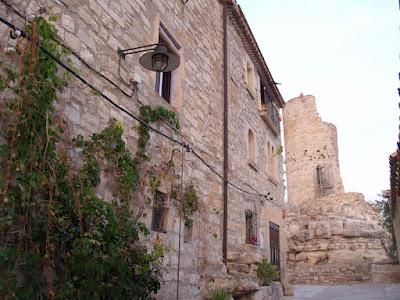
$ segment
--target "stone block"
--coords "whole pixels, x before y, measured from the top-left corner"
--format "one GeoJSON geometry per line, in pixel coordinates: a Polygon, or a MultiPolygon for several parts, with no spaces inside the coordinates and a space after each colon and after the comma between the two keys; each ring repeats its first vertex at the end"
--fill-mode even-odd
{"type": "Polygon", "coordinates": [[[400,283],[400,265],[398,264],[372,264],[371,266],[372,282],[375,283],[400,283]]]}
{"type": "Polygon", "coordinates": [[[67,30],[71,32],[74,32],[75,30],[75,25],[73,17],[69,15],[65,14],[63,14],[61,20],[62,26],[67,30]]]}

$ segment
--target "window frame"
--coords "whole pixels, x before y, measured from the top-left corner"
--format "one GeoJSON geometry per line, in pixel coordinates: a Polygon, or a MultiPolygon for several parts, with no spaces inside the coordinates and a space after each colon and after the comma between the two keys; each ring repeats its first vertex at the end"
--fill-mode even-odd
{"type": "Polygon", "coordinates": [[[245,213],[245,232],[246,234],[245,239],[245,243],[248,245],[259,246],[257,216],[257,212],[246,208],[245,213]]]}
{"type": "Polygon", "coordinates": [[[257,156],[256,153],[256,137],[253,130],[249,128],[247,132],[247,158],[249,163],[254,167],[256,167],[257,156]]]}
{"type": "Polygon", "coordinates": [[[281,260],[280,255],[280,234],[279,225],[276,224],[272,222],[269,222],[269,234],[270,254],[270,263],[275,266],[278,271],[280,270],[280,264],[281,260]]]}
{"type": "Polygon", "coordinates": [[[154,195],[153,202],[152,212],[151,229],[152,231],[162,233],[166,233],[166,222],[168,209],[167,206],[167,194],[161,192],[157,190],[156,190],[154,195]]]}
{"type": "MultiPolygon", "coordinates": [[[[174,89],[176,89],[179,84],[177,84],[178,78],[179,69],[181,69],[182,61],[180,65],[177,69],[170,72],[156,72],[155,87],[154,89],[156,93],[168,103],[172,105],[172,97],[175,97],[176,91],[174,93],[174,89]]],[[[177,56],[181,58],[180,52],[181,48],[180,44],[176,40],[170,32],[164,25],[162,22],[159,22],[158,43],[160,43],[167,47],[168,51],[177,56]]]]}

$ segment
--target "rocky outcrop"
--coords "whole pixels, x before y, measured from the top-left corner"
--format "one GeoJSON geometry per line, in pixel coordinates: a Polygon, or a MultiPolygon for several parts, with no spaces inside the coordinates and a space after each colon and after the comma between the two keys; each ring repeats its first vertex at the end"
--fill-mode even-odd
{"type": "Polygon", "coordinates": [[[379,210],[365,201],[362,194],[356,193],[341,193],[290,206],[286,218],[289,239],[288,244],[288,273],[290,281],[294,283],[332,283],[366,281],[371,281],[371,263],[390,263],[391,261],[382,243],[385,233],[383,229],[379,224],[379,210]]]}
{"type": "Polygon", "coordinates": [[[293,283],[341,283],[371,281],[380,276],[384,280],[387,276],[376,271],[371,264],[387,264],[392,262],[386,251],[383,242],[386,238],[386,234],[380,223],[380,213],[378,209],[365,201],[362,194],[356,193],[345,193],[340,173],[336,127],[332,124],[323,121],[317,112],[315,97],[302,95],[287,102],[284,108],[285,145],[286,165],[288,188],[288,209],[286,215],[288,246],[287,269],[289,281],[293,283]]]}

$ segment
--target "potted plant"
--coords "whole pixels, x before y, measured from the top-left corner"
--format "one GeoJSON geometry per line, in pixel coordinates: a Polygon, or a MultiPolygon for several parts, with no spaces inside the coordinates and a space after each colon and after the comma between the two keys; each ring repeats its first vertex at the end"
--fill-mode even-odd
{"type": "Polygon", "coordinates": [[[279,273],[276,269],[274,265],[270,264],[266,258],[263,258],[258,264],[257,275],[259,279],[261,285],[269,285],[270,282],[278,279],[279,277],[279,273]]]}

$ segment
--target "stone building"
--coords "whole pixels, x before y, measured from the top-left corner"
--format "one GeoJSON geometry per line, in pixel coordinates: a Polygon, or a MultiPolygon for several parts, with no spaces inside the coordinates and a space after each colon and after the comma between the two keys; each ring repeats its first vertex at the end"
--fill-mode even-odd
{"type": "MultiPolygon", "coordinates": [[[[399,133],[396,151],[392,153],[389,157],[390,181],[390,190],[387,191],[387,197],[390,198],[391,204],[391,212],[393,223],[393,230],[397,248],[397,257],[400,261],[400,201],[400,133],[399,133]]],[[[400,94],[400,88],[399,90],[399,96],[400,94]]]]}
{"type": "MultiPolygon", "coordinates": [[[[140,0],[9,1],[18,12],[30,17],[42,7],[48,7],[50,13],[60,15],[56,25],[61,39],[74,53],[71,58],[78,73],[108,97],[136,115],[142,105],[161,105],[177,113],[181,126],[181,138],[202,156],[203,162],[190,152],[185,153],[182,166],[183,182],[194,184],[199,196],[199,206],[193,217],[193,227],[189,229],[182,225],[178,212],[168,195],[170,186],[162,182],[154,200],[162,202],[162,211],[155,209],[151,203],[144,207],[144,222],[152,229],[149,245],[157,239],[170,249],[164,259],[163,285],[158,299],[175,299],[179,290],[179,299],[200,299],[206,296],[209,289],[219,286],[228,290],[238,299],[256,297],[260,287],[257,281],[255,263],[266,257],[281,270],[284,279],[285,240],[282,211],[284,193],[279,110],[284,103],[241,9],[233,0],[193,0],[189,1],[173,0],[144,1],[140,0]],[[153,73],[140,67],[138,53],[122,59],[116,51],[161,42],[180,59],[180,67],[169,73],[153,73]],[[212,167],[220,176],[216,175],[208,166],[212,167]]],[[[136,149],[137,134],[133,126],[138,125],[129,116],[94,95],[91,89],[73,78],[60,96],[62,100],[58,107],[68,119],[71,135],[82,134],[86,136],[107,126],[109,119],[113,117],[122,122],[126,130],[125,137],[130,150],[134,153],[136,149]]],[[[152,131],[148,151],[155,167],[170,159],[174,145],[152,131]]],[[[25,21],[1,1],[1,16],[22,28],[25,21]]],[[[9,28],[0,25],[0,45],[2,49],[13,42],[9,37],[9,28]]],[[[173,135],[172,131],[162,123],[157,128],[167,135],[173,135]]],[[[98,191],[107,199],[107,189],[98,191]]]]}
{"type": "Polygon", "coordinates": [[[359,193],[345,193],[339,171],[337,139],[336,126],[322,121],[317,112],[314,97],[302,95],[287,102],[284,108],[285,147],[288,191],[288,209],[286,215],[286,219],[288,239],[288,257],[287,264],[289,281],[296,283],[341,283],[371,281],[378,282],[394,280],[400,280],[395,275],[399,267],[393,264],[382,243],[385,233],[379,223],[380,219],[379,209],[365,201],[363,195],[359,193]]]}

